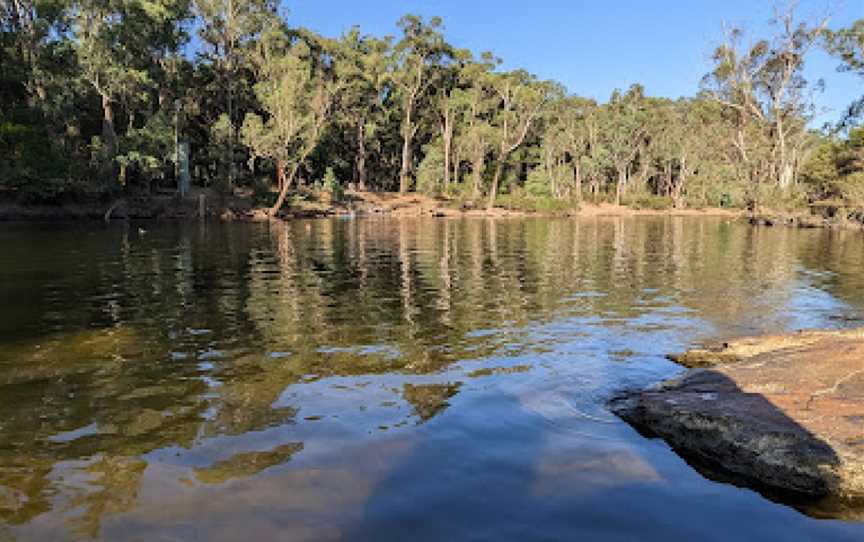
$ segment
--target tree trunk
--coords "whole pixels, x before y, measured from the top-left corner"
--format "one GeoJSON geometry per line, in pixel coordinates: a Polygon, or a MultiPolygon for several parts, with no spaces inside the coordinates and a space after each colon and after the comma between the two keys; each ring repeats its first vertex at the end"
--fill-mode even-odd
{"type": "Polygon", "coordinates": [[[285,162],[279,159],[276,166],[278,182],[281,187],[279,195],[276,202],[269,210],[269,216],[275,218],[285,201],[288,191],[294,180],[298,172],[301,162],[301,161],[296,162],[292,167],[289,175],[286,179],[285,172],[285,162]]]}
{"type": "Polygon", "coordinates": [[[491,210],[494,207],[497,196],[498,188],[500,180],[501,175],[503,170],[503,159],[499,159],[496,164],[495,172],[490,190],[489,198],[487,205],[487,209],[491,210]]]}
{"type": "Polygon", "coordinates": [[[479,199],[482,191],[482,175],[485,158],[485,153],[478,151],[475,155],[472,163],[473,195],[474,199],[479,199]]]}
{"type": "Polygon", "coordinates": [[[576,201],[581,203],[582,199],[582,182],[581,165],[581,161],[577,158],[575,161],[575,186],[574,188],[576,196],[576,201]]]}
{"type": "Polygon", "coordinates": [[[667,196],[671,197],[672,195],[673,185],[674,187],[672,160],[669,160],[665,167],[665,191],[667,196]]]}
{"type": "MultiPolygon", "coordinates": [[[[227,112],[229,123],[229,135],[227,143],[227,154],[229,162],[228,183],[229,190],[233,192],[236,180],[234,154],[234,138],[235,138],[233,102],[233,85],[230,80],[228,83],[227,112]]],[[[228,78],[231,79],[231,73],[228,78]]]]}
{"type": "Polygon", "coordinates": [[[615,201],[616,205],[621,205],[621,199],[624,188],[626,181],[626,168],[618,168],[618,177],[616,185],[616,197],[615,201]]]}
{"type": "Polygon", "coordinates": [[[408,192],[410,188],[410,178],[409,178],[411,162],[411,146],[413,135],[412,108],[407,107],[405,125],[403,137],[402,162],[400,172],[400,181],[399,192],[403,194],[408,192]]]}
{"type": "Polygon", "coordinates": [[[117,138],[114,126],[114,112],[111,99],[106,95],[102,95],[103,120],[102,125],[102,135],[105,148],[105,158],[108,160],[113,160],[117,153],[117,138]]]}
{"type": "Polygon", "coordinates": [[[446,114],[444,121],[444,126],[442,132],[444,163],[444,176],[443,183],[445,190],[449,187],[451,181],[450,176],[451,160],[452,138],[453,129],[449,114],[446,114]]]}
{"type": "Polygon", "coordinates": [[[361,122],[358,127],[358,142],[358,148],[356,162],[356,173],[359,191],[366,191],[367,189],[366,155],[365,138],[365,123],[361,122]]]}
{"type": "Polygon", "coordinates": [[[680,168],[677,182],[673,181],[671,162],[669,166],[669,179],[673,204],[674,208],[678,209],[683,207],[682,195],[684,186],[686,179],[686,157],[680,157],[680,168]]]}
{"type": "Polygon", "coordinates": [[[457,148],[452,148],[452,170],[451,183],[455,184],[459,184],[459,173],[461,158],[459,154],[457,148]]]}

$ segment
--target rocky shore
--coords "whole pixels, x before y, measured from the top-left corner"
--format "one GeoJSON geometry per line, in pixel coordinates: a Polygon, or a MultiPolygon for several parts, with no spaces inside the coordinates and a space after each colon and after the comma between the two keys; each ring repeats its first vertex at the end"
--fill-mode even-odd
{"type": "Polygon", "coordinates": [[[809,209],[796,212],[781,212],[765,209],[755,213],[748,213],[747,218],[752,225],[759,226],[789,226],[808,229],[813,228],[844,229],[864,229],[864,207],[844,204],[835,202],[818,202],[810,205],[809,209]]]}
{"type": "Polygon", "coordinates": [[[792,334],[748,338],[693,350],[670,358],[691,369],[682,376],[644,391],[626,394],[611,401],[613,411],[644,434],[665,439],[673,449],[700,471],[715,479],[747,485],[779,499],[830,499],[844,511],[839,516],[864,518],[864,328],[841,331],[804,331],[792,334]]]}

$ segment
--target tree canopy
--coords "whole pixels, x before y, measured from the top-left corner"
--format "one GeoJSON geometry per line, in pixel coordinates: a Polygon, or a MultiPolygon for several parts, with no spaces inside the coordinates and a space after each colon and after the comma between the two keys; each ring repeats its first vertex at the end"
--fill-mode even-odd
{"type": "Polygon", "coordinates": [[[0,193],[26,201],[55,202],[72,197],[109,198],[118,192],[145,195],[176,187],[177,140],[190,142],[192,183],[226,193],[254,189],[263,192],[275,214],[291,190],[327,179],[328,185],[365,190],[436,193],[490,207],[527,197],[570,203],[606,201],[634,205],[714,206],[721,205],[759,206],[766,202],[864,198],[860,128],[864,97],[854,97],[842,124],[825,131],[814,130],[815,96],[822,84],[804,76],[808,56],[818,46],[837,57],[838,68],[864,76],[864,18],[847,28],[830,29],[828,20],[800,21],[792,9],[778,11],[771,36],[751,37],[738,28],[727,28],[698,95],[675,100],[648,96],[640,85],[615,91],[604,103],[572,94],[553,81],[543,81],[523,70],[505,70],[492,52],[475,55],[446,41],[442,19],[407,15],[398,21],[399,36],[371,37],[357,27],[337,38],[293,26],[273,0],[10,0],[0,10],[0,193]],[[195,55],[186,51],[195,30],[195,55]]]}

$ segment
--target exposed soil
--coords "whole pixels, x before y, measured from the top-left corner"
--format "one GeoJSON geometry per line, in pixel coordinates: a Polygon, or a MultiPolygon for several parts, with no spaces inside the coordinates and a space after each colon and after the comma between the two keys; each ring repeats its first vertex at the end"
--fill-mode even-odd
{"type": "MultiPolygon", "coordinates": [[[[764,210],[757,214],[726,208],[670,209],[665,210],[639,209],[606,203],[582,203],[570,209],[544,212],[537,212],[499,207],[487,209],[484,202],[458,201],[416,193],[349,192],[339,201],[333,201],[329,194],[316,194],[303,190],[300,197],[285,205],[279,214],[279,218],[311,218],[338,215],[369,215],[502,218],[531,216],[542,217],[590,217],[684,216],[701,217],[709,216],[736,219],[746,218],[752,224],[765,226],[788,225],[806,228],[864,227],[864,211],[840,212],[833,208],[820,208],[812,212],[786,213],[764,210]]],[[[85,202],[70,201],[55,205],[21,204],[8,197],[0,197],[0,221],[19,220],[47,221],[66,220],[97,220],[106,218],[146,220],[157,219],[178,220],[199,218],[201,214],[200,197],[204,197],[203,216],[226,220],[269,220],[267,207],[256,204],[251,190],[239,190],[233,195],[225,195],[209,189],[194,188],[184,200],[172,195],[121,196],[115,199],[85,202]]]]}

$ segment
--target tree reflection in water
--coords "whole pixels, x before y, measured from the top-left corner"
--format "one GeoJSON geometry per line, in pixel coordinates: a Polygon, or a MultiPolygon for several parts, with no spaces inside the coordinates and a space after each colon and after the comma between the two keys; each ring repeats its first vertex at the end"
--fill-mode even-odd
{"type": "MultiPolygon", "coordinates": [[[[362,489],[341,501],[356,506],[412,444],[389,455],[374,451],[400,434],[410,443],[424,423],[446,425],[445,410],[463,395],[482,394],[507,381],[516,395],[535,391],[538,375],[579,372],[573,392],[596,405],[622,386],[643,384],[672,370],[661,355],[705,335],[723,336],[807,326],[836,325],[838,313],[854,318],[864,309],[864,249],[854,233],[755,229],[710,219],[617,219],[585,220],[468,220],[380,219],[152,228],[147,238],[131,238],[122,230],[11,229],[1,238],[8,249],[0,258],[0,298],[10,301],[0,315],[0,522],[14,532],[90,538],[105,536],[100,526],[140,510],[167,487],[202,495],[243,482],[248,501],[266,502],[270,477],[318,487],[310,495],[332,495],[342,483],[362,489]],[[36,244],[52,248],[49,258],[23,249],[36,244]],[[367,457],[376,467],[360,466],[351,454],[367,457]]],[[[543,473],[578,470],[630,473],[628,454],[551,460],[536,467],[543,473]]],[[[536,494],[555,491],[538,485],[536,494]]],[[[639,466],[637,476],[653,471],[639,466]]]]}

